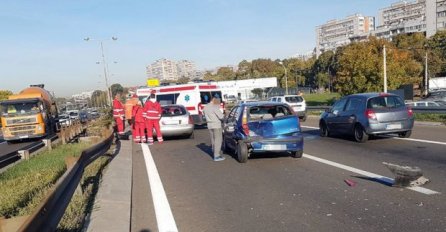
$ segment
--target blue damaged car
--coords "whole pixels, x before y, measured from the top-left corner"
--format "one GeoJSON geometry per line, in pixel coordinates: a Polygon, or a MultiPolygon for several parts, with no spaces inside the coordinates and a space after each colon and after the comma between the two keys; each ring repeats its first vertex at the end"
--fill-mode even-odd
{"type": "Polygon", "coordinates": [[[224,118],[223,129],[223,150],[226,152],[231,152],[235,154],[237,159],[240,163],[245,163],[252,153],[274,153],[279,152],[283,153],[288,152],[292,157],[299,158],[303,156],[303,137],[298,116],[286,103],[266,102],[248,102],[236,105],[230,112],[228,116],[224,118]]]}

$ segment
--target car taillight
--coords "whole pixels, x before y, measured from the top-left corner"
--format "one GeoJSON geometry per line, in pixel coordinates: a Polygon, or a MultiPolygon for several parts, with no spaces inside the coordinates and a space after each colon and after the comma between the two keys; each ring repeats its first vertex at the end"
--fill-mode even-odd
{"type": "Polygon", "coordinates": [[[370,109],[367,109],[365,112],[365,114],[367,118],[376,120],[377,119],[376,115],[374,111],[370,109]]]}
{"type": "Polygon", "coordinates": [[[188,123],[190,124],[194,124],[193,119],[191,115],[189,115],[189,119],[188,123]]]}
{"type": "Polygon", "coordinates": [[[413,115],[413,111],[411,107],[407,107],[407,113],[409,117],[412,117],[413,115]]]}
{"type": "Polygon", "coordinates": [[[242,127],[244,132],[248,137],[249,135],[249,130],[247,116],[247,108],[245,108],[243,113],[242,122],[242,127]]]}

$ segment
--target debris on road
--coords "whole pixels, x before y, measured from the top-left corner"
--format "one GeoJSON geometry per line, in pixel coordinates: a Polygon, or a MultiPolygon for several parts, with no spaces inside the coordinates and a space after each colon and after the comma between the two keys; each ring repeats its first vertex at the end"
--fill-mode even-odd
{"type": "Polygon", "coordinates": [[[353,181],[348,179],[345,179],[344,181],[347,185],[351,187],[355,187],[356,186],[356,182],[353,181]]]}
{"type": "Polygon", "coordinates": [[[430,181],[429,180],[423,176],[423,174],[420,168],[418,167],[403,166],[395,164],[384,162],[383,163],[395,176],[395,180],[393,184],[393,186],[398,187],[411,187],[420,186],[425,184],[430,181]]]}

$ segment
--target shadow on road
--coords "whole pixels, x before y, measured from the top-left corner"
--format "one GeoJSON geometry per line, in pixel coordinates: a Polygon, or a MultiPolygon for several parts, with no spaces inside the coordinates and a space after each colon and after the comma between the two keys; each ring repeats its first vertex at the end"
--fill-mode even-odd
{"type": "Polygon", "coordinates": [[[213,158],[213,155],[212,146],[208,145],[204,143],[199,143],[201,144],[196,145],[196,147],[203,151],[206,154],[212,158],[213,158]]]}

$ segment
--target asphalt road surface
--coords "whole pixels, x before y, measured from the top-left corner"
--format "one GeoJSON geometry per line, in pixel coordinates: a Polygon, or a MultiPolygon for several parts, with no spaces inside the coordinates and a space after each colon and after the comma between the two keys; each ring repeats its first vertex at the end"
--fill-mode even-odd
{"type": "Polygon", "coordinates": [[[322,138],[318,136],[316,119],[310,118],[302,126],[305,136],[304,158],[296,159],[284,154],[256,155],[250,158],[247,163],[241,164],[227,154],[224,162],[213,162],[211,158],[209,133],[207,129],[195,130],[195,139],[170,140],[149,147],[150,152],[143,154],[140,144],[134,146],[132,217],[132,231],[157,231],[161,228],[175,227],[180,231],[392,231],[446,231],[446,130],[445,126],[415,126],[411,139],[400,139],[384,137],[376,137],[363,144],[355,143],[352,138],[336,137],[322,138]],[[371,174],[393,178],[392,174],[381,162],[387,162],[403,165],[418,166],[431,182],[418,189],[398,188],[390,186],[380,178],[370,178],[371,174]],[[148,157],[153,158],[157,171],[150,170],[149,174],[159,174],[164,191],[159,191],[159,185],[152,176],[149,184],[146,164],[148,157]],[[168,205],[158,204],[162,201],[161,192],[167,196],[168,205]],[[354,182],[353,186],[346,185],[345,179],[354,182]]]}

